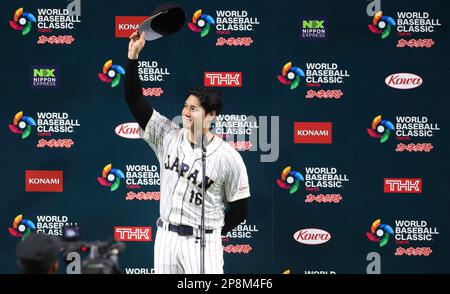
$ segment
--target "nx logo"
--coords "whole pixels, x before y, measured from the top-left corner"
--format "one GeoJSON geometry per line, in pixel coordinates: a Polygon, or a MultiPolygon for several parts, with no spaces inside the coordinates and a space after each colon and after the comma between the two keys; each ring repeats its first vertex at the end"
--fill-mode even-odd
{"type": "Polygon", "coordinates": [[[370,262],[367,266],[366,271],[367,274],[381,274],[381,257],[379,253],[375,252],[371,252],[367,254],[366,259],[367,261],[371,261],[370,262]]]}
{"type": "Polygon", "coordinates": [[[303,28],[320,29],[324,29],[324,24],[325,20],[303,20],[302,24],[303,28]]]}
{"type": "Polygon", "coordinates": [[[204,86],[208,87],[208,86],[231,87],[242,87],[242,72],[205,72],[204,75],[204,86]]]}
{"type": "Polygon", "coordinates": [[[384,193],[422,193],[422,179],[418,179],[410,178],[412,179],[404,178],[385,178],[384,181],[384,193]]]}

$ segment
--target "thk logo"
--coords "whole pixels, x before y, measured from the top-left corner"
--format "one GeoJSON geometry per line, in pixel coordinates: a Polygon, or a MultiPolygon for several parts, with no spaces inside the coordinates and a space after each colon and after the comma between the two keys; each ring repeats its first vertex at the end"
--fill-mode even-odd
{"type": "Polygon", "coordinates": [[[294,122],[294,144],[332,144],[332,122],[294,122]]]}
{"type": "Polygon", "coordinates": [[[114,239],[117,241],[131,241],[148,242],[152,241],[152,227],[136,227],[132,226],[128,227],[129,226],[123,227],[114,227],[114,239]]]}
{"type": "Polygon", "coordinates": [[[204,86],[206,87],[210,86],[223,87],[242,87],[242,72],[205,72],[204,75],[204,86]]]}
{"type": "Polygon", "coordinates": [[[416,178],[385,178],[384,181],[384,193],[422,193],[422,179],[416,178]]]}

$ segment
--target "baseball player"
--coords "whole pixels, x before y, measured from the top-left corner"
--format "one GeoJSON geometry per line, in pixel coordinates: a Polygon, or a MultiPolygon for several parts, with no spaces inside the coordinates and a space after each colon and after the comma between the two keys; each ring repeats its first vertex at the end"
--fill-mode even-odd
{"type": "Polygon", "coordinates": [[[142,95],[142,89],[138,73],[138,56],[145,44],[144,33],[134,32],[130,37],[128,53],[128,61],[125,78],[125,97],[132,113],[140,127],[140,137],[148,143],[155,153],[160,163],[161,184],[160,217],[157,221],[157,231],[154,252],[155,273],[190,274],[200,273],[200,231],[202,202],[205,201],[205,226],[206,230],[205,273],[223,273],[223,250],[221,237],[247,218],[250,193],[246,167],[239,153],[220,138],[209,132],[211,122],[221,110],[222,104],[219,93],[211,89],[199,87],[188,91],[188,96],[182,109],[183,128],[182,128],[155,110],[142,95]],[[203,142],[206,150],[206,195],[202,199],[202,168],[200,138],[204,138],[203,142]]]}

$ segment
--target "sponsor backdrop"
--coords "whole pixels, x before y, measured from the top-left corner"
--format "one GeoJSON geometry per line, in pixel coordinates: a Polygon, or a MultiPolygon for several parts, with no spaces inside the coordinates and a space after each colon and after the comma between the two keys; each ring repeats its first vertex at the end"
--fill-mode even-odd
{"type": "MultiPolygon", "coordinates": [[[[225,273],[449,273],[449,149],[447,80],[449,74],[448,43],[449,1],[355,1],[240,1],[180,1],[187,14],[186,24],[178,34],[148,43],[140,56],[139,72],[144,94],[158,111],[170,118],[180,115],[188,87],[202,85],[221,90],[225,110],[215,121],[214,131],[240,152],[247,166],[252,193],[250,218],[223,238],[225,273]]],[[[61,236],[63,226],[78,225],[85,241],[114,239],[126,242],[127,248],[120,258],[120,264],[127,273],[152,273],[155,223],[159,214],[159,165],[153,152],[145,142],[138,139],[138,128],[124,100],[123,81],[127,59],[128,36],[159,2],[155,1],[130,1],[122,2],[73,0],[19,1],[2,1],[3,80],[0,134],[2,138],[2,201],[0,217],[0,273],[18,273],[14,255],[15,245],[31,231],[61,236]]]]}

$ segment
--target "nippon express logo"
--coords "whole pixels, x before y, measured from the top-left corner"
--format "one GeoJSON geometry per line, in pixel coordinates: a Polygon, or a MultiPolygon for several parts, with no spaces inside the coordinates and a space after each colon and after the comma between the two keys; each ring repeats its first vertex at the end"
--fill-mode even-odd
{"type": "Polygon", "coordinates": [[[63,192],[63,170],[25,170],[25,192],[63,192]]]}
{"type": "Polygon", "coordinates": [[[138,64],[138,73],[141,81],[144,82],[164,82],[166,76],[170,76],[170,73],[167,67],[160,67],[160,66],[157,61],[139,61],[138,64]]]}
{"type": "Polygon", "coordinates": [[[33,23],[36,23],[36,19],[34,15],[32,13],[26,12],[24,11],[23,7],[21,7],[14,12],[13,16],[13,20],[8,21],[11,28],[17,31],[21,31],[21,32],[23,36],[27,35],[30,31],[33,23]]]}
{"type": "Polygon", "coordinates": [[[304,184],[306,191],[320,191],[323,189],[339,189],[343,188],[344,184],[349,181],[347,175],[338,173],[338,170],[334,167],[305,167],[305,171],[304,175],[297,171],[292,170],[290,166],[287,166],[282,172],[280,177],[277,181],[278,186],[283,189],[289,190],[290,194],[295,193],[299,188],[301,184],[304,184]]]}
{"type": "Polygon", "coordinates": [[[294,144],[332,144],[332,122],[294,122],[294,144]]]}
{"type": "Polygon", "coordinates": [[[300,39],[305,40],[323,40],[327,39],[328,35],[328,19],[323,17],[300,17],[300,39]]]}
{"type": "Polygon", "coordinates": [[[423,220],[394,220],[395,226],[393,228],[390,224],[384,223],[380,219],[376,219],[372,224],[369,232],[366,232],[367,239],[372,242],[377,243],[379,247],[384,247],[392,242],[398,246],[395,252],[395,256],[429,256],[433,250],[428,246],[423,247],[423,244],[435,241],[435,236],[439,235],[438,227],[429,226],[427,221],[423,220]],[[410,246],[408,247],[403,247],[402,245],[410,246]]]}
{"type": "Polygon", "coordinates": [[[121,169],[113,168],[112,164],[108,164],[103,168],[101,177],[97,178],[98,182],[103,186],[108,188],[112,192],[118,189],[123,181],[125,184],[127,189],[140,189],[144,186],[160,186],[160,176],[157,165],[125,165],[125,174],[121,169]]]}
{"type": "Polygon", "coordinates": [[[125,74],[125,71],[122,66],[114,64],[113,64],[112,60],[108,60],[103,64],[103,69],[101,73],[98,73],[99,79],[105,83],[110,84],[112,88],[116,87],[120,82],[121,78],[121,76],[125,74]]]}
{"type": "Polygon", "coordinates": [[[43,234],[57,236],[62,236],[64,227],[78,226],[78,223],[71,220],[68,216],[54,215],[37,215],[35,220],[25,219],[21,213],[14,218],[12,226],[8,230],[11,235],[15,237],[24,239],[27,235],[34,231],[39,234],[43,234]]]}
{"type": "MultiPolygon", "coordinates": [[[[380,143],[384,143],[390,139],[394,134],[398,141],[410,141],[417,138],[425,139],[429,139],[435,136],[435,132],[440,130],[439,124],[430,122],[429,118],[425,116],[395,116],[395,126],[389,119],[383,119],[383,115],[377,115],[372,121],[371,128],[367,129],[368,134],[373,138],[378,140],[380,143]]],[[[423,145],[417,146],[416,145],[412,146],[418,149],[416,150],[407,150],[410,151],[425,151],[418,148],[423,145]]],[[[397,145],[398,149],[406,145],[401,145],[397,145]]],[[[428,144],[432,143],[425,143],[428,144]]]]}
{"type": "Polygon", "coordinates": [[[30,79],[31,88],[40,89],[54,89],[58,87],[59,79],[59,71],[57,67],[53,66],[32,66],[31,69],[31,81],[30,79]]]}

